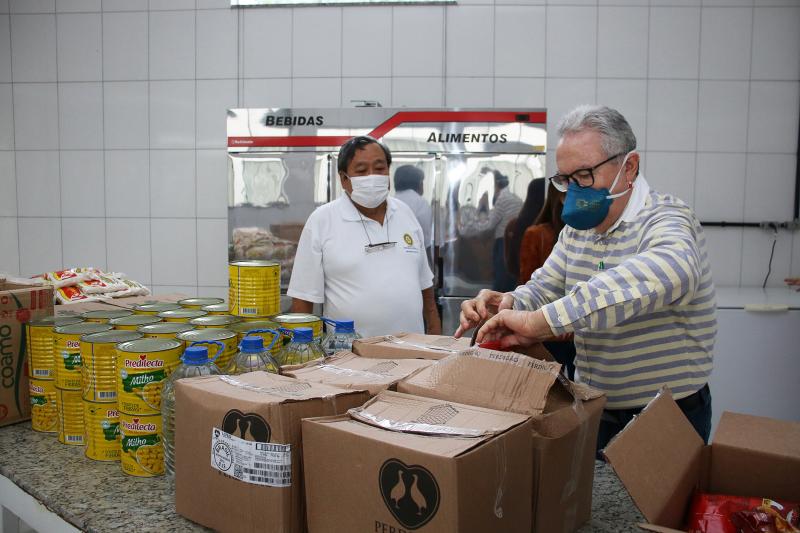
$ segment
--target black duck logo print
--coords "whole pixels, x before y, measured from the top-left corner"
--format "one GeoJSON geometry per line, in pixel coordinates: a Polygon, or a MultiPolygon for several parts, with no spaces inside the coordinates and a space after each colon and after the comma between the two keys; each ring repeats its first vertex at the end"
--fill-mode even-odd
{"type": "Polygon", "coordinates": [[[389,459],[382,465],[379,476],[379,483],[382,496],[387,507],[396,520],[408,530],[414,530],[428,523],[435,515],[438,509],[440,497],[439,487],[433,475],[425,468],[419,465],[408,465],[397,459],[389,459]]]}
{"type": "Polygon", "coordinates": [[[271,435],[271,429],[267,422],[259,415],[251,413],[246,414],[235,409],[228,412],[224,417],[222,423],[222,430],[227,433],[234,435],[246,440],[249,432],[252,441],[266,443],[270,441],[271,435]]]}

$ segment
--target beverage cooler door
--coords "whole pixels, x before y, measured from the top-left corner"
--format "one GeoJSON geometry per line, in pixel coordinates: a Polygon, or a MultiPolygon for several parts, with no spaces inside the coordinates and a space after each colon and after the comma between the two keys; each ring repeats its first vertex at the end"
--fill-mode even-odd
{"type": "Polygon", "coordinates": [[[281,287],[284,294],[288,286],[298,242],[307,218],[315,208],[327,202],[329,198],[330,155],[323,152],[247,152],[243,153],[229,153],[228,209],[229,227],[229,260],[253,259],[275,261],[281,263],[281,287]]]}

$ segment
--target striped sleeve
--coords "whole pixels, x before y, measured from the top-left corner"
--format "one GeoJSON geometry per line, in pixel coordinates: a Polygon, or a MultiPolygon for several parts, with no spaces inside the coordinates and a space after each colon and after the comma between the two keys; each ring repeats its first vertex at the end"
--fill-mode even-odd
{"type": "Polygon", "coordinates": [[[653,220],[645,230],[639,249],[644,251],[637,253],[613,268],[599,273],[587,280],[576,284],[569,294],[543,307],[544,314],[555,335],[586,329],[607,329],[623,323],[636,316],[653,312],[675,303],[688,303],[693,298],[701,276],[701,264],[691,217],[682,209],[671,209],[658,218],[653,220]]]}
{"type": "Polygon", "coordinates": [[[524,285],[519,286],[516,290],[511,293],[514,298],[514,308],[518,310],[536,310],[563,297],[565,292],[566,268],[567,268],[565,250],[560,238],[555,244],[551,253],[541,267],[533,272],[530,280],[524,285]]]}

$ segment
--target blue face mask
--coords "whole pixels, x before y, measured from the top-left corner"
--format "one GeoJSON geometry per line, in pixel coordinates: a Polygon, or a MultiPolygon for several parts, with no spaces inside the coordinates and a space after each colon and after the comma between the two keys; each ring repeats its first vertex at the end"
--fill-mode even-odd
{"type": "Polygon", "coordinates": [[[596,227],[607,217],[609,209],[614,199],[627,193],[630,188],[616,194],[610,194],[610,189],[613,190],[625,166],[629,154],[625,158],[610,188],[595,189],[590,187],[582,188],[573,182],[569,184],[561,216],[564,223],[578,230],[584,230],[596,227]]]}

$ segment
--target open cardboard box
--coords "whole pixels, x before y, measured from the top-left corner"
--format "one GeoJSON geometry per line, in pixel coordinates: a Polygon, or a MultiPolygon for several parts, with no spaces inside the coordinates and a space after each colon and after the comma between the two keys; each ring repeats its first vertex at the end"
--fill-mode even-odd
{"type": "Polygon", "coordinates": [[[416,358],[438,360],[468,348],[470,340],[466,338],[457,339],[453,337],[412,333],[397,333],[390,335],[370,337],[356,340],[353,344],[353,352],[364,357],[391,359],[403,359],[416,358]]]}
{"type": "Polygon", "coordinates": [[[561,365],[555,362],[538,360],[518,353],[472,348],[441,360],[399,383],[397,387],[399,392],[523,414],[532,416],[532,447],[533,469],[532,491],[533,531],[543,533],[574,531],[590,518],[596,442],[600,416],[606,400],[602,392],[569,381],[559,375],[561,365]]]}
{"type": "Polygon", "coordinates": [[[680,532],[685,526],[685,519],[694,491],[740,496],[774,498],[794,502],[800,500],[800,423],[728,412],[723,413],[711,445],[705,445],[673,399],[668,390],[664,389],[648,405],[604,450],[606,458],[649,523],[639,525],[642,529],[660,532],[680,532]]]}

